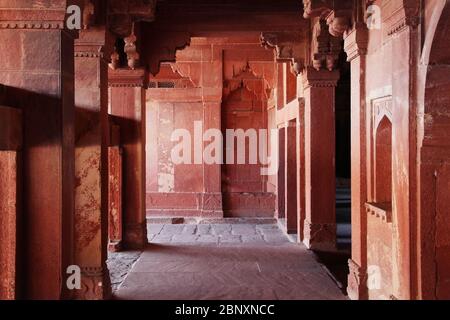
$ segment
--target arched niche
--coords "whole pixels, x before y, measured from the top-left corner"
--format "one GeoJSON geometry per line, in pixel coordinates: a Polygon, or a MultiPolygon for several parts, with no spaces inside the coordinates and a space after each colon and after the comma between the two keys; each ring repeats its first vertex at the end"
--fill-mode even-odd
{"type": "Polygon", "coordinates": [[[376,203],[381,204],[388,208],[391,208],[392,196],[392,124],[388,117],[384,115],[377,128],[375,138],[375,188],[374,199],[376,203]]]}

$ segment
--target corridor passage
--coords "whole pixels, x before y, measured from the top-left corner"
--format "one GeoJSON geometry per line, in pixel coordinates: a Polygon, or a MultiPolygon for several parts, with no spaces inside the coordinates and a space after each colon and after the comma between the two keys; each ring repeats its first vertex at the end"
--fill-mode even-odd
{"type": "Polygon", "coordinates": [[[123,300],[134,299],[162,300],[166,299],[181,300],[277,300],[347,299],[322,264],[317,261],[315,255],[300,245],[289,242],[277,225],[269,224],[256,225],[252,224],[202,224],[198,225],[149,225],[150,245],[140,256],[114,295],[115,299],[123,300]]]}

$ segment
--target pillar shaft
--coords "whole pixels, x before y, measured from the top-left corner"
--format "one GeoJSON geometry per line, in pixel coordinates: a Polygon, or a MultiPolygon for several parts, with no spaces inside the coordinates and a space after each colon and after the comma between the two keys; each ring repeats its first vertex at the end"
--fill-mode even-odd
{"type": "Polygon", "coordinates": [[[114,118],[115,123],[120,126],[120,137],[123,154],[123,193],[122,197],[123,205],[124,233],[124,247],[132,249],[142,249],[147,243],[145,199],[145,109],[146,100],[144,85],[145,71],[140,69],[132,70],[119,69],[117,70],[110,70],[109,82],[110,86],[110,113],[114,118]]]}
{"type": "Polygon", "coordinates": [[[296,147],[297,143],[297,138],[296,121],[289,121],[286,129],[285,150],[285,159],[286,163],[285,178],[285,202],[286,232],[289,234],[293,234],[297,233],[297,222],[298,224],[297,210],[297,151],[296,147]]]}
{"type": "MultiPolygon", "coordinates": [[[[203,216],[208,217],[215,217],[222,218],[224,214],[223,212],[222,189],[222,185],[221,164],[207,164],[203,163],[204,190],[202,208],[203,216]]],[[[221,101],[209,101],[204,103],[203,127],[204,132],[210,129],[215,129],[220,130],[221,126],[221,101]]]]}
{"type": "Polygon", "coordinates": [[[108,66],[103,57],[107,39],[107,33],[104,28],[91,29],[80,31],[80,36],[75,45],[75,94],[76,116],[75,167],[76,184],[75,191],[75,262],[82,270],[82,290],[75,291],[75,297],[79,299],[104,299],[110,296],[110,287],[109,272],[106,266],[108,234],[107,230],[108,212],[108,136],[108,81],[107,76],[108,66]]]}
{"type": "Polygon", "coordinates": [[[317,71],[309,67],[304,74],[305,116],[305,196],[306,210],[304,232],[304,242],[307,247],[316,250],[334,250],[336,243],[335,183],[335,89],[339,76],[337,71],[331,72],[323,70],[317,71]]]}
{"type": "Polygon", "coordinates": [[[20,165],[21,161],[20,152],[22,148],[22,115],[20,110],[14,108],[4,107],[0,107],[0,216],[0,300],[12,300],[20,298],[20,278],[22,275],[20,271],[20,261],[22,248],[20,247],[21,211],[21,170],[20,165]]]}
{"type": "Polygon", "coordinates": [[[349,267],[348,286],[347,291],[350,298],[355,300],[368,298],[367,285],[367,215],[365,205],[367,198],[367,168],[366,111],[365,79],[367,38],[367,29],[363,26],[359,26],[348,34],[345,40],[345,49],[348,55],[348,59],[351,63],[351,154],[351,195],[352,205],[351,209],[352,231],[352,257],[349,261],[349,267]]]}
{"type": "Polygon", "coordinates": [[[298,241],[302,242],[304,238],[304,228],[306,213],[305,190],[305,121],[304,116],[305,108],[304,99],[299,97],[299,111],[297,119],[297,148],[296,146],[297,154],[297,215],[298,213],[297,225],[298,241]]]}
{"type": "Polygon", "coordinates": [[[21,0],[4,3],[1,12],[0,41],[7,50],[3,50],[0,62],[0,81],[6,88],[6,103],[11,106],[22,109],[24,126],[23,167],[23,213],[25,217],[23,227],[25,235],[23,254],[24,258],[24,298],[35,299],[58,299],[64,296],[66,290],[65,283],[67,267],[73,263],[73,237],[74,144],[73,138],[74,114],[74,95],[73,91],[74,75],[74,33],[64,30],[64,21],[66,14],[66,0],[54,3],[21,0]]]}

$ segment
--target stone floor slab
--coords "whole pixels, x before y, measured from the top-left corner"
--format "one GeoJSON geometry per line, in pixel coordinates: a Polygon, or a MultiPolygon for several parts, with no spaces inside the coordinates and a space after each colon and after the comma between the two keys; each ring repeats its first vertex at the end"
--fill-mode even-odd
{"type": "MultiPolygon", "coordinates": [[[[314,254],[303,246],[289,242],[282,232],[270,225],[258,226],[243,226],[237,225],[218,227],[212,226],[201,228],[207,234],[191,233],[168,236],[161,234],[154,237],[161,242],[151,244],[140,256],[123,283],[115,293],[115,299],[160,300],[260,300],[324,300],[333,299],[338,300],[347,299],[325,269],[316,259],[314,254]],[[195,237],[195,243],[174,243],[184,237],[195,237]],[[257,239],[253,242],[243,243],[246,239],[257,239]],[[226,234],[230,230],[237,234],[226,234]]],[[[175,230],[170,228],[166,232],[170,233],[175,230]]]]}

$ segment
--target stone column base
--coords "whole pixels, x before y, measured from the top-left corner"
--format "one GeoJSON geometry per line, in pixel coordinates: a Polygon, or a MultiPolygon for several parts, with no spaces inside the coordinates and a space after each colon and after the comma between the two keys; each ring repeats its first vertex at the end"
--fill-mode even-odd
{"type": "Polygon", "coordinates": [[[81,290],[74,290],[74,298],[77,300],[107,300],[111,298],[112,294],[110,276],[109,271],[106,266],[104,267],[81,267],[81,290]]]}
{"type": "Polygon", "coordinates": [[[122,251],[122,241],[109,241],[108,246],[108,251],[111,252],[118,252],[122,251]]]}
{"type": "Polygon", "coordinates": [[[135,224],[126,224],[124,232],[124,241],[123,245],[126,249],[135,250],[140,250],[145,248],[148,243],[147,234],[147,226],[146,222],[135,224]]]}
{"type": "Polygon", "coordinates": [[[311,223],[305,220],[303,242],[306,246],[309,249],[317,251],[336,251],[336,224],[319,224],[311,223]]]}
{"type": "Polygon", "coordinates": [[[349,269],[348,281],[347,294],[351,300],[368,300],[367,277],[367,271],[351,259],[348,261],[349,269]]]}

